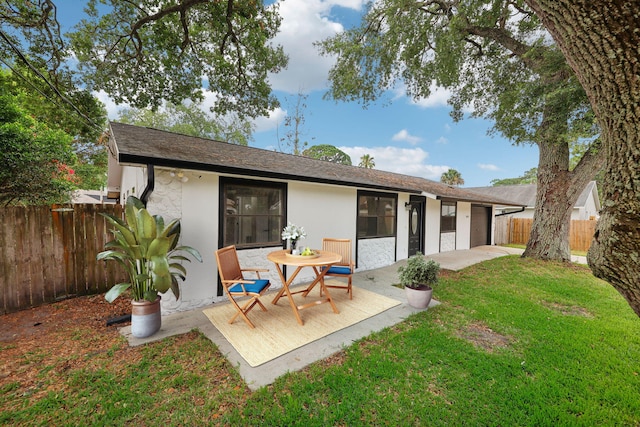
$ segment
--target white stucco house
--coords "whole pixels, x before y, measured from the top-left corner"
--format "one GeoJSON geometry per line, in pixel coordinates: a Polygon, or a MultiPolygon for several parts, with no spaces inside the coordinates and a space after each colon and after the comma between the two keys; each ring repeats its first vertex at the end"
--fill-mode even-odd
{"type": "MultiPolygon", "coordinates": [[[[514,218],[525,218],[532,219],[534,214],[536,199],[537,184],[522,184],[520,185],[513,185],[482,187],[470,187],[469,190],[489,196],[501,197],[521,205],[523,208],[515,209],[511,206],[505,206],[495,205],[496,214],[508,214],[514,218]]],[[[596,181],[590,181],[585,187],[573,207],[571,215],[571,220],[589,220],[597,219],[601,208],[596,181]]]]}
{"type": "MultiPolygon", "coordinates": [[[[180,302],[163,296],[163,313],[196,308],[225,298],[218,283],[214,250],[232,244],[236,245],[243,265],[270,269],[269,278],[276,289],[282,286],[275,269],[265,257],[269,252],[283,248],[281,229],[289,222],[305,228],[307,236],[300,244],[319,249],[323,237],[348,238],[353,241],[357,272],[392,264],[419,251],[428,254],[493,243],[495,205],[505,206],[511,203],[508,199],[481,195],[471,191],[420,178],[377,170],[343,165],[282,153],[112,122],[110,126],[108,185],[108,196],[124,201],[130,194],[139,197],[153,214],[160,214],[167,220],[181,217],[182,243],[195,247],[201,252],[204,262],[187,264],[188,276],[182,287],[180,302]]],[[[308,272],[299,280],[309,280],[308,272]]]]}

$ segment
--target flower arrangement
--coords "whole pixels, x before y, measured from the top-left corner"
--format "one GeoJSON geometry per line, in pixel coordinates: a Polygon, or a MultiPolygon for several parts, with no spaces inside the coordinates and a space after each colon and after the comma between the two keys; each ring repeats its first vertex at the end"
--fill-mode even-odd
{"type": "Polygon", "coordinates": [[[297,242],[298,240],[306,237],[306,233],[303,227],[299,227],[291,223],[287,223],[289,224],[283,229],[282,234],[282,240],[289,240],[291,243],[291,249],[296,251],[297,242]]]}

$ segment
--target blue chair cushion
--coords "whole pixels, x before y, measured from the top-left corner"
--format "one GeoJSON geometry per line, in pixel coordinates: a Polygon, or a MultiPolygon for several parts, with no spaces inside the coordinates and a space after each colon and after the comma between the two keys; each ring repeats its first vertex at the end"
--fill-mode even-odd
{"type": "Polygon", "coordinates": [[[350,267],[340,266],[331,266],[328,271],[327,274],[338,274],[347,275],[352,274],[350,267]]]}
{"type": "MultiPolygon", "coordinates": [[[[245,290],[250,293],[259,293],[263,291],[265,287],[269,286],[269,280],[264,279],[260,279],[253,282],[249,284],[245,283],[244,286],[245,290]]],[[[243,284],[238,283],[233,285],[229,288],[229,292],[243,292],[242,286],[243,284]]]]}

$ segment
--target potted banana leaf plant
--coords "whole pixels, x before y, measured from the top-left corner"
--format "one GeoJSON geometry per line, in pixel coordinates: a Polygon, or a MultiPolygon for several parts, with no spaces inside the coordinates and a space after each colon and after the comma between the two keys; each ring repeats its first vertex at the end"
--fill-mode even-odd
{"type": "Polygon", "coordinates": [[[398,268],[400,283],[404,287],[408,303],[415,308],[427,308],[432,298],[433,287],[438,281],[438,276],[440,269],[440,265],[432,259],[427,260],[420,251],[407,260],[407,264],[398,268]]]}
{"type": "Polygon", "coordinates": [[[171,290],[177,299],[181,296],[178,279],[184,280],[187,274],[186,269],[180,262],[185,261],[190,262],[186,255],[190,255],[195,259],[202,263],[201,253],[189,246],[178,246],[180,235],[180,220],[176,219],[166,225],[160,215],[151,215],[140,200],[134,196],[128,196],[125,205],[125,220],[109,214],[101,213],[114,227],[112,231],[115,239],[105,244],[105,250],[97,255],[97,260],[112,260],[120,263],[125,269],[129,277],[129,282],[115,284],[105,295],[107,301],[112,302],[125,291],[130,289],[132,304],[131,330],[133,336],[141,338],[151,336],[161,328],[160,301],[160,294],[171,290]]]}

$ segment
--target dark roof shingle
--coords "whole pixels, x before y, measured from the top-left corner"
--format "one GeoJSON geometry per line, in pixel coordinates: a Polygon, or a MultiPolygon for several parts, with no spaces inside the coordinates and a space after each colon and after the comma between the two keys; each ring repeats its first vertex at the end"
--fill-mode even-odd
{"type": "Polygon", "coordinates": [[[373,169],[344,165],[300,156],[233,144],[144,127],[110,122],[111,137],[116,146],[119,163],[124,164],[154,165],[167,167],[260,177],[321,183],[416,194],[429,193],[441,198],[481,203],[488,203],[510,205],[520,205],[504,198],[484,195],[468,190],[421,178],[373,169]]]}

